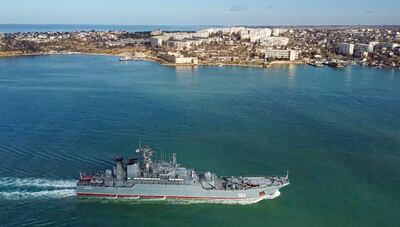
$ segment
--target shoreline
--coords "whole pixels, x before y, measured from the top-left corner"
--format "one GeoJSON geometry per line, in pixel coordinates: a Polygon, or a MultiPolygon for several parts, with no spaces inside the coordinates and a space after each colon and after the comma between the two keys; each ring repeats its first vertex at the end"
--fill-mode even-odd
{"type": "Polygon", "coordinates": [[[23,53],[7,55],[0,55],[0,59],[3,58],[19,57],[30,56],[39,56],[58,55],[85,55],[102,56],[113,56],[118,57],[118,56],[122,57],[125,55],[116,54],[118,55],[113,54],[103,53],[99,53],[81,52],[53,52],[48,52],[44,53],[23,53]]]}
{"type": "MultiPolygon", "coordinates": [[[[152,56],[147,56],[145,57],[137,58],[140,60],[154,62],[158,62],[160,65],[173,67],[177,67],[184,66],[182,67],[207,66],[216,66],[223,67],[227,66],[238,67],[263,68],[269,68],[275,65],[292,65],[307,64],[306,62],[300,61],[277,61],[269,62],[265,64],[257,64],[235,63],[211,62],[201,62],[197,65],[193,64],[179,64],[168,62],[159,58],[152,56]]],[[[50,52],[28,53],[15,53],[15,52],[8,55],[0,55],[0,59],[3,58],[19,57],[32,56],[39,56],[62,55],[81,55],[102,56],[126,57],[131,56],[123,53],[114,54],[108,53],[101,53],[79,52],[50,52]]],[[[131,60],[134,61],[136,60],[131,60]]]]}
{"type": "MultiPolygon", "coordinates": [[[[163,66],[172,67],[191,67],[204,66],[227,67],[236,67],[259,68],[271,68],[277,66],[301,65],[305,65],[309,64],[305,61],[297,60],[299,61],[286,61],[278,60],[261,64],[232,63],[214,62],[199,62],[199,64],[179,64],[168,62],[164,60],[154,56],[144,56],[130,61],[137,61],[139,60],[152,62],[156,62],[163,66]]],[[[78,55],[101,56],[124,57],[131,57],[131,54],[126,54],[126,52],[118,53],[115,54],[111,53],[102,53],[80,52],[47,52],[31,53],[11,52],[3,55],[0,51],[0,59],[5,58],[21,57],[36,56],[64,55],[78,55]]],[[[397,68],[384,68],[377,67],[365,66],[358,64],[354,65],[365,68],[377,69],[398,70],[397,68]]]]}

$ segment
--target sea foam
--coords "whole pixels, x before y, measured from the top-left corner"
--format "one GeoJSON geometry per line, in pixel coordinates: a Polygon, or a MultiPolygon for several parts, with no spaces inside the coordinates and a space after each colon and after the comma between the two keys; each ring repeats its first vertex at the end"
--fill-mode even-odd
{"type": "Polygon", "coordinates": [[[25,199],[40,198],[62,198],[76,195],[75,194],[75,189],[76,181],[72,180],[54,180],[38,178],[23,178],[5,177],[0,179],[0,199],[13,200],[25,199]]]}

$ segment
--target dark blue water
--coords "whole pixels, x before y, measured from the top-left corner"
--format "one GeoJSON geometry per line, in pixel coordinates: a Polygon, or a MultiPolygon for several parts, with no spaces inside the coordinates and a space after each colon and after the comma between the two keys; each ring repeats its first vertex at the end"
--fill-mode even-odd
{"type": "Polygon", "coordinates": [[[159,29],[166,31],[194,31],[202,29],[217,26],[203,25],[193,25],[189,26],[181,25],[102,25],[80,24],[23,24],[0,24],[0,32],[4,33],[25,32],[61,32],[84,31],[89,31],[93,30],[100,31],[106,31],[110,30],[121,31],[136,32],[147,31],[151,31],[159,29]]]}
{"type": "Polygon", "coordinates": [[[125,226],[221,226],[397,226],[400,221],[400,199],[398,191],[400,187],[400,72],[396,71],[351,67],[341,70],[303,66],[276,67],[269,69],[228,67],[171,68],[148,62],[134,62],[120,63],[117,58],[97,56],[42,56],[0,59],[0,225],[11,226],[27,225],[72,226],[90,225],[125,226]],[[248,206],[207,204],[175,204],[171,202],[141,202],[76,200],[73,187],[80,170],[88,172],[109,168],[117,155],[134,155],[133,151],[140,140],[151,145],[160,152],[161,146],[164,154],[176,152],[180,163],[198,170],[212,170],[221,175],[256,175],[285,174],[286,170],[290,170],[291,185],[283,190],[281,196],[276,199],[248,206]]]}

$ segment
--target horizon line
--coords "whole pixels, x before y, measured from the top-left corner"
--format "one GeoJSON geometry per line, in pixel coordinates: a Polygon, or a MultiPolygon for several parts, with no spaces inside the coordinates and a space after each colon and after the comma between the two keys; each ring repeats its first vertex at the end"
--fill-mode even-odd
{"type": "Polygon", "coordinates": [[[227,27],[244,27],[248,26],[255,27],[263,27],[270,26],[275,27],[280,26],[285,27],[299,27],[306,26],[310,27],[321,26],[400,26],[400,22],[399,24],[300,24],[296,25],[292,24],[275,24],[277,25],[267,24],[263,25],[259,24],[234,24],[230,25],[214,24],[116,24],[110,23],[112,24],[94,23],[0,23],[0,25],[92,25],[115,26],[178,26],[187,27],[196,26],[227,27]]]}

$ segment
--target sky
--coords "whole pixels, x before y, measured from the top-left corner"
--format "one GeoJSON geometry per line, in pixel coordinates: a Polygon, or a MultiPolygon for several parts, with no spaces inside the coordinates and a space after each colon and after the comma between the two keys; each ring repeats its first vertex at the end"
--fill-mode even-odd
{"type": "Polygon", "coordinates": [[[144,25],[273,25],[355,25],[359,24],[378,25],[383,24],[400,25],[400,0],[263,0],[187,0],[183,1],[175,0],[68,0],[0,0],[0,24],[99,24],[144,25]]]}

